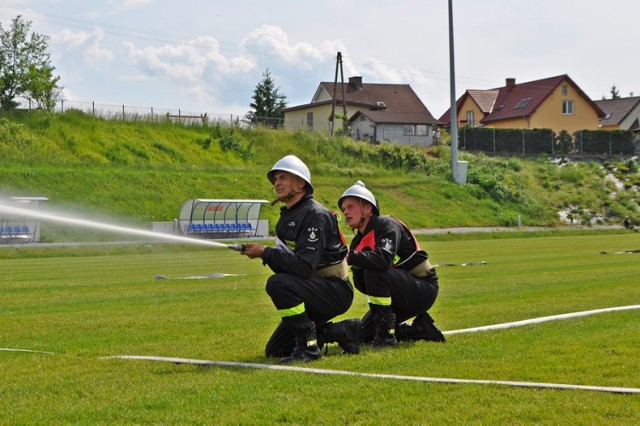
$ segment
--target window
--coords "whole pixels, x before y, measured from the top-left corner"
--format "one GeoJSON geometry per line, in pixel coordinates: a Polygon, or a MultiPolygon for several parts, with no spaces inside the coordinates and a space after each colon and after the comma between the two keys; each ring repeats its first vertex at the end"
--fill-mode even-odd
{"type": "Polygon", "coordinates": [[[466,124],[472,127],[476,126],[475,125],[474,116],[474,111],[472,110],[468,111],[466,113],[467,120],[466,118],[467,123],[466,124]]]}
{"type": "Polygon", "coordinates": [[[607,112],[604,118],[605,119],[610,119],[612,115],[613,114],[609,112],[608,114],[607,112]]]}
{"type": "Polygon", "coordinates": [[[405,124],[403,127],[403,135],[406,136],[414,136],[415,134],[415,126],[410,124],[405,124]]]}
{"type": "Polygon", "coordinates": [[[307,112],[307,127],[311,130],[313,130],[313,112],[307,112]]]}
{"type": "Polygon", "coordinates": [[[564,100],[562,103],[562,114],[567,115],[573,115],[574,113],[574,101],[572,100],[564,100]]]}
{"type": "Polygon", "coordinates": [[[403,127],[403,135],[406,136],[428,136],[428,126],[426,125],[421,125],[405,124],[403,127]]]}
{"type": "Polygon", "coordinates": [[[529,98],[525,98],[520,101],[514,108],[514,110],[521,109],[525,108],[532,99],[530,96],[529,98]]]}
{"type": "Polygon", "coordinates": [[[561,92],[563,96],[566,96],[568,93],[568,86],[565,84],[564,83],[561,87],[561,92]]]}

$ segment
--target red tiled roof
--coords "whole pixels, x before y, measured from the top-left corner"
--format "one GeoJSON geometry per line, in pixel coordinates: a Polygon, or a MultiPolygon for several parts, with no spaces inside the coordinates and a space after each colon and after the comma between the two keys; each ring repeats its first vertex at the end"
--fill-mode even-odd
{"type": "Polygon", "coordinates": [[[481,121],[484,124],[496,121],[521,117],[530,117],[545,100],[562,82],[566,81],[572,85],[588,103],[592,105],[600,117],[604,117],[604,113],[600,109],[570,78],[567,74],[557,76],[539,80],[502,87],[497,89],[499,93],[495,101],[493,111],[481,121]],[[522,101],[525,105],[520,108],[516,108],[522,101]]]}
{"type": "MultiPolygon", "coordinates": [[[[515,80],[510,84],[490,90],[467,90],[456,102],[457,112],[468,97],[471,97],[486,115],[480,122],[484,124],[507,119],[523,117],[530,117],[545,100],[562,82],[566,81],[574,87],[578,92],[594,109],[600,117],[604,117],[604,113],[571,79],[567,74],[523,83],[515,84],[515,80]]],[[[439,121],[448,125],[450,121],[450,110],[447,110],[439,121]]]]}

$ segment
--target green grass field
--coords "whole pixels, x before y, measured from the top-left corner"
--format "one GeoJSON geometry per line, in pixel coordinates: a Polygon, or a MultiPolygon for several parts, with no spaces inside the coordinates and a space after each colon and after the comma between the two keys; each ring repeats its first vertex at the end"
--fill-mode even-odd
{"type": "MultiPolygon", "coordinates": [[[[0,351],[0,424],[11,424],[551,424],[640,424],[640,394],[511,387],[498,385],[426,383],[376,378],[306,374],[300,372],[183,365],[103,358],[118,355],[145,355],[256,363],[276,363],[262,356],[264,345],[279,318],[263,288],[270,271],[258,261],[248,259],[231,250],[157,243],[67,247],[0,247],[0,348],[51,352],[55,354],[0,351]],[[216,279],[171,279],[215,273],[240,274],[216,279]],[[170,279],[155,279],[159,273],[170,279]]],[[[435,264],[487,261],[487,265],[439,267],[441,294],[431,313],[442,330],[447,331],[581,311],[640,304],[640,254],[603,254],[599,253],[640,249],[640,233],[595,233],[584,235],[547,235],[524,238],[491,238],[486,236],[431,240],[426,235],[419,238],[435,264]]],[[[446,344],[422,342],[401,344],[399,348],[381,351],[364,348],[359,356],[342,356],[334,345],[321,360],[303,367],[371,373],[447,378],[557,383],[593,386],[640,388],[640,310],[626,310],[501,330],[450,335],[446,344]]],[[[365,298],[358,293],[346,317],[360,316],[367,310],[365,298]]]]}

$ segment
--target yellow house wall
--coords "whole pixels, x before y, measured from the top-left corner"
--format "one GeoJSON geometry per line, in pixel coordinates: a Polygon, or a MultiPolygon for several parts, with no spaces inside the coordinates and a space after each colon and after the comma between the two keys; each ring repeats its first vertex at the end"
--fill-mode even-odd
{"type": "Polygon", "coordinates": [[[459,115],[457,119],[459,127],[472,124],[467,123],[467,115],[468,111],[474,111],[474,121],[473,126],[478,126],[481,124],[479,123],[484,117],[482,112],[476,103],[468,96],[459,110],[459,115]]]}
{"type": "Polygon", "coordinates": [[[599,130],[599,119],[597,113],[585,98],[581,96],[574,86],[565,81],[558,86],[552,93],[538,108],[529,118],[516,118],[493,123],[487,126],[497,128],[524,128],[528,129],[543,128],[551,128],[556,134],[565,129],[570,134],[579,130],[599,130]],[[574,100],[574,115],[564,115],[562,112],[562,104],[564,100],[574,100]],[[567,85],[567,94],[563,96],[562,91],[562,85],[567,85]]]}
{"type": "Polygon", "coordinates": [[[489,125],[485,127],[494,128],[523,129],[529,129],[533,128],[529,124],[529,120],[522,118],[513,118],[515,119],[503,120],[497,122],[493,122],[489,125]]]}
{"type": "Polygon", "coordinates": [[[565,81],[558,86],[554,91],[536,111],[531,118],[531,128],[550,128],[557,133],[564,129],[571,134],[576,131],[581,130],[598,130],[599,126],[599,118],[592,106],[583,96],[581,96],[574,86],[565,81]],[[564,115],[562,112],[562,102],[565,100],[574,100],[574,115],[564,115]],[[562,85],[567,85],[567,94],[562,96],[562,85]]]}
{"type": "MultiPolygon", "coordinates": [[[[287,130],[294,131],[300,129],[308,129],[307,120],[307,112],[313,112],[313,128],[309,130],[320,132],[329,132],[329,118],[331,114],[332,104],[323,104],[325,105],[311,106],[308,108],[286,112],[284,113],[285,129],[287,130]]],[[[336,114],[341,116],[343,112],[342,106],[336,105],[336,114]]],[[[340,120],[336,118],[336,127],[341,127],[342,124],[340,120]]],[[[350,117],[351,113],[347,105],[347,117],[350,117]]]]}

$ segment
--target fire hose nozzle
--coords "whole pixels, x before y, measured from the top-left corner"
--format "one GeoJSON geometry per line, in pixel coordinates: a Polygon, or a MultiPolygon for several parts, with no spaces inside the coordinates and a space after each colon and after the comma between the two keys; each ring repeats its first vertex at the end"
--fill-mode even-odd
{"type": "Polygon", "coordinates": [[[230,249],[241,252],[242,253],[246,250],[246,246],[243,244],[227,244],[227,247],[230,249]]]}

